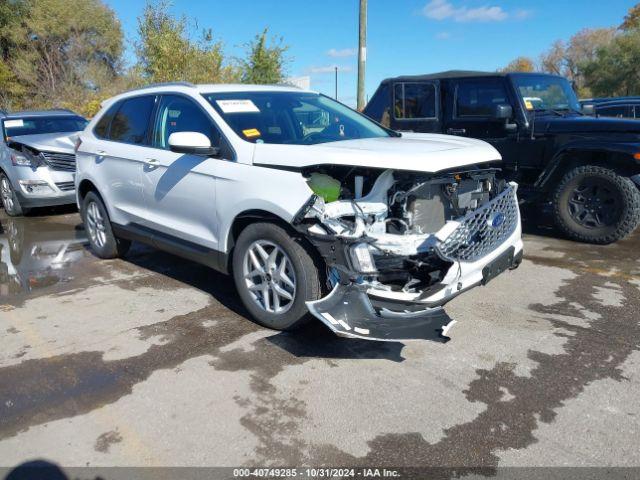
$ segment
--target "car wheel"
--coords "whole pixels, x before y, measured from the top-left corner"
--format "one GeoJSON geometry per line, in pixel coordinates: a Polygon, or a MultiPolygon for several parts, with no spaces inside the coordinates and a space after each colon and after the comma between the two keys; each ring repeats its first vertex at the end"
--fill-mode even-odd
{"type": "Polygon", "coordinates": [[[84,199],[82,206],[82,217],[86,232],[92,249],[98,257],[108,259],[125,256],[130,246],[131,242],[127,240],[118,238],[114,235],[108,214],[101,198],[94,192],[89,192],[84,199]]]}
{"type": "Polygon", "coordinates": [[[612,170],[603,167],[587,165],[574,168],[563,177],[555,192],[554,199],[554,213],[557,226],[570,238],[587,243],[608,244],[619,240],[630,234],[640,222],[640,192],[631,179],[619,175],[612,170]]]}
{"type": "Polygon", "coordinates": [[[0,171],[0,197],[6,213],[10,216],[20,216],[29,212],[28,210],[23,208],[22,207],[10,181],[6,174],[0,171]]]}
{"type": "Polygon", "coordinates": [[[237,290],[244,305],[256,321],[266,327],[278,330],[287,330],[297,327],[306,321],[310,315],[304,302],[318,300],[322,295],[320,271],[309,252],[284,229],[272,223],[254,223],[244,229],[237,240],[233,253],[232,264],[233,275],[237,290]]]}

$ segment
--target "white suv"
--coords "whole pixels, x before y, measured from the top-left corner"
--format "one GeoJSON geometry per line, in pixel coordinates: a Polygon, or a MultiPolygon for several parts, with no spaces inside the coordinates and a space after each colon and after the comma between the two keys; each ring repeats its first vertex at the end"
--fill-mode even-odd
{"type": "Polygon", "coordinates": [[[429,338],[446,333],[452,322],[441,307],[459,293],[486,282],[520,263],[522,256],[521,227],[515,185],[496,180],[495,173],[501,157],[493,147],[481,141],[451,136],[392,132],[323,94],[286,87],[235,85],[192,85],[183,83],[159,85],[131,91],[108,100],[82,134],[78,145],[76,182],[78,202],[93,250],[103,259],[124,255],[134,239],[232,274],[241,300],[257,322],[275,329],[290,329],[312,314],[338,334],[371,339],[391,340],[429,338]]]}

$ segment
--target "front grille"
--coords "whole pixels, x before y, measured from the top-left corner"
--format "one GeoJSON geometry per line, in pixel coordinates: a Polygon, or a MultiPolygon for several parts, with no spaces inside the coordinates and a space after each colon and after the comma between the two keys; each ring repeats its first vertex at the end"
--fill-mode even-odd
{"type": "Polygon", "coordinates": [[[54,170],[67,171],[76,171],[76,162],[74,154],[63,153],[45,152],[41,152],[42,157],[45,162],[50,168],[54,170]]]}
{"type": "Polygon", "coordinates": [[[56,183],[56,186],[62,191],[71,191],[75,189],[75,185],[73,181],[68,181],[70,182],[60,182],[56,183]]]}
{"type": "Polygon", "coordinates": [[[519,213],[515,187],[509,185],[507,189],[491,201],[457,221],[461,223],[447,238],[436,247],[440,255],[446,260],[472,262],[477,260],[492,252],[506,240],[515,230],[518,224],[519,213]]]}

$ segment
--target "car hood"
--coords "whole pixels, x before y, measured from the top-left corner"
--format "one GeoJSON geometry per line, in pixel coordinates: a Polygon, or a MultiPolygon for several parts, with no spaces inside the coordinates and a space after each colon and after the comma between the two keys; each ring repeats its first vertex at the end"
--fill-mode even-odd
{"type": "Polygon", "coordinates": [[[612,118],[604,117],[576,116],[558,117],[560,116],[546,117],[536,119],[535,124],[536,132],[554,133],[629,133],[636,134],[640,133],[640,121],[631,119],[612,118]]]}
{"type": "Polygon", "coordinates": [[[447,135],[403,133],[401,137],[390,137],[350,140],[310,145],[256,144],[253,163],[259,165],[288,168],[300,168],[309,166],[327,164],[427,172],[431,173],[454,168],[501,160],[500,153],[484,141],[447,135]]]}
{"type": "Polygon", "coordinates": [[[63,133],[58,133],[38,134],[15,136],[11,138],[9,143],[25,145],[39,151],[47,151],[59,153],[74,153],[75,142],[78,136],[81,132],[67,132],[63,133]]]}

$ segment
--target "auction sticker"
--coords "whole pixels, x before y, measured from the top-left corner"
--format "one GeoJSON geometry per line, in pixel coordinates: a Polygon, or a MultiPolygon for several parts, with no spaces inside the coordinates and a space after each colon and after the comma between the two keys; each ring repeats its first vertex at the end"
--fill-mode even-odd
{"type": "Polygon", "coordinates": [[[9,128],[22,127],[24,126],[24,121],[21,119],[13,119],[11,120],[5,120],[4,123],[5,128],[9,128]]]}
{"type": "Polygon", "coordinates": [[[243,100],[239,99],[237,100],[217,100],[216,102],[224,113],[243,113],[260,112],[256,105],[250,100],[243,100]]]}

